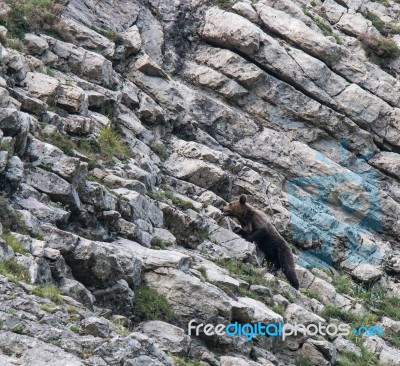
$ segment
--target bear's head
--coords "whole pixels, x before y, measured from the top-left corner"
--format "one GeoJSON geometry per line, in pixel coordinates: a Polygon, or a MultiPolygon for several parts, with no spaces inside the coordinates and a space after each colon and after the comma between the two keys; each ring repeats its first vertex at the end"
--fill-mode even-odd
{"type": "Polygon", "coordinates": [[[246,215],[247,211],[246,203],[247,199],[246,195],[241,195],[239,199],[231,202],[227,205],[222,208],[221,210],[224,216],[229,216],[234,217],[238,219],[242,218],[246,215]]]}

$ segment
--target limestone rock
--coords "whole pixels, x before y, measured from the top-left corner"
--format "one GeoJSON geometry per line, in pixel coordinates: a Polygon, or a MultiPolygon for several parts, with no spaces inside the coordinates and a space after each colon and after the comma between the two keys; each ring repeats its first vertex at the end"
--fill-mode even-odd
{"type": "Polygon", "coordinates": [[[183,329],[177,327],[162,321],[150,321],[143,323],[140,327],[140,331],[148,336],[153,339],[160,349],[166,352],[170,352],[174,354],[186,355],[189,351],[191,340],[190,338],[183,329]]]}

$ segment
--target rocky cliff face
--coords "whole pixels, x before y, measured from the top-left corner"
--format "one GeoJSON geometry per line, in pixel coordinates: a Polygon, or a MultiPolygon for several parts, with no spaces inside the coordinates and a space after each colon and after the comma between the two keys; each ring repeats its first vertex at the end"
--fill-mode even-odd
{"type": "Polygon", "coordinates": [[[0,217],[2,225],[0,247],[0,365],[48,365],[184,365],[257,366],[400,365],[400,285],[397,278],[400,271],[400,104],[399,61],[400,5],[397,0],[378,1],[358,0],[271,0],[232,2],[225,0],[125,0],[109,1],[71,0],[58,3],[16,0],[0,4],[0,117],[0,217]],[[264,211],[295,250],[300,291],[294,290],[282,275],[275,277],[259,265],[255,246],[232,233],[233,224],[221,216],[220,207],[245,192],[251,203],[264,211]],[[242,337],[187,335],[187,323],[274,322],[283,320],[305,324],[349,323],[352,327],[382,325],[384,336],[350,336],[297,334],[286,339],[258,337],[248,342],[242,337]]]}

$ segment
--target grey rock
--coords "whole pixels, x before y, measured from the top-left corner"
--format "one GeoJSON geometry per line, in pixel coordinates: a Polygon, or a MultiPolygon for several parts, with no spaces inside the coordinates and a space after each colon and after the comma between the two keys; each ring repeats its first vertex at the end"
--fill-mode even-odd
{"type": "Polygon", "coordinates": [[[63,278],[60,283],[60,293],[64,295],[69,296],[90,309],[93,310],[93,303],[95,299],[93,295],[78,281],[66,278],[63,278]]]}
{"type": "Polygon", "coordinates": [[[381,277],[383,273],[381,269],[376,266],[371,265],[366,263],[363,263],[359,265],[352,271],[351,275],[356,279],[364,283],[370,283],[375,281],[381,277]]]}
{"type": "Polygon", "coordinates": [[[60,366],[84,366],[84,364],[80,358],[72,354],[66,352],[61,348],[34,338],[29,336],[8,332],[6,337],[0,337],[0,349],[14,360],[18,358],[21,363],[28,365],[46,366],[50,360],[57,359],[60,366]]]}
{"type": "Polygon", "coordinates": [[[187,355],[189,351],[191,342],[190,338],[183,329],[177,327],[162,321],[149,321],[144,323],[139,327],[140,331],[154,340],[157,345],[161,350],[166,352],[170,352],[174,354],[187,355]]]}
{"type": "Polygon", "coordinates": [[[56,79],[47,75],[40,73],[34,72],[34,73],[28,71],[25,82],[30,95],[39,99],[47,103],[54,102],[56,97],[60,90],[60,82],[56,79]]]}
{"type": "Polygon", "coordinates": [[[121,33],[121,37],[122,37],[126,44],[126,57],[129,57],[130,55],[135,54],[139,52],[142,46],[142,43],[139,30],[137,26],[135,25],[128,29],[124,32],[121,33]]]}
{"type": "Polygon", "coordinates": [[[47,247],[58,250],[63,254],[65,254],[73,250],[78,243],[79,237],[72,233],[58,229],[58,228],[48,224],[43,224],[40,228],[44,235],[46,244],[47,247]]]}
{"type": "Polygon", "coordinates": [[[103,289],[97,289],[92,292],[96,299],[95,304],[102,307],[111,307],[116,313],[121,314],[131,315],[134,309],[133,304],[134,297],[134,293],[128,285],[127,282],[121,279],[117,281],[111,286],[107,288],[103,289]]]}
{"type": "Polygon", "coordinates": [[[34,54],[39,56],[43,54],[48,47],[48,45],[46,41],[42,38],[41,37],[34,34],[26,34],[23,41],[28,50],[34,54]]]}
{"type": "Polygon", "coordinates": [[[38,167],[30,168],[27,178],[27,183],[39,191],[47,194],[56,201],[69,202],[73,201],[72,194],[71,185],[66,181],[57,175],[51,172],[45,170],[38,167]]]}
{"type": "Polygon", "coordinates": [[[102,288],[111,286],[121,279],[125,281],[131,286],[138,284],[140,278],[140,274],[142,263],[135,255],[135,253],[117,244],[101,242],[94,242],[80,238],[78,243],[72,251],[67,254],[65,258],[67,263],[71,268],[75,278],[85,285],[90,286],[96,286],[102,288]]]}
{"type": "Polygon", "coordinates": [[[75,86],[61,85],[60,91],[59,95],[57,99],[57,105],[64,109],[70,113],[78,113],[83,115],[87,115],[88,111],[88,102],[87,97],[84,91],[80,88],[75,86]]]}
{"type": "Polygon", "coordinates": [[[109,323],[106,319],[102,318],[95,317],[91,316],[93,317],[86,318],[82,321],[81,326],[82,330],[87,334],[90,334],[97,337],[105,338],[109,338],[111,334],[109,323]]]}
{"type": "Polygon", "coordinates": [[[0,256],[1,260],[9,260],[13,258],[14,256],[14,252],[12,248],[3,240],[0,240],[0,256]]]}
{"type": "Polygon", "coordinates": [[[111,190],[118,196],[120,206],[122,205],[127,208],[125,212],[127,217],[133,220],[140,219],[147,221],[153,225],[157,227],[161,227],[163,223],[163,215],[162,211],[151,202],[139,193],[125,188],[120,188],[111,190]]]}

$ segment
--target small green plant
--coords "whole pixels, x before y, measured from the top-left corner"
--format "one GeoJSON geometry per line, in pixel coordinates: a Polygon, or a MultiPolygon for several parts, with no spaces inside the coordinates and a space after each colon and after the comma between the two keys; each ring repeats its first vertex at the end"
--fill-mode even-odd
{"type": "Polygon", "coordinates": [[[8,38],[6,43],[6,47],[11,48],[21,53],[26,54],[27,52],[27,50],[25,46],[21,40],[17,38],[8,38]]]}
{"type": "MultiPolygon", "coordinates": [[[[372,0],[373,2],[377,2],[381,4],[386,7],[389,7],[389,4],[387,0],[372,0]]],[[[398,0],[393,0],[396,2],[398,2],[398,0]]]]}
{"type": "Polygon", "coordinates": [[[253,265],[248,263],[245,263],[235,258],[223,258],[217,260],[215,264],[227,269],[231,273],[235,275],[239,278],[249,283],[250,284],[261,285],[265,284],[259,272],[255,269],[253,265]]]}
{"type": "Polygon", "coordinates": [[[11,332],[18,334],[23,334],[25,332],[25,328],[21,325],[19,325],[15,326],[15,327],[11,329],[11,332]]]}
{"type": "Polygon", "coordinates": [[[400,49],[396,42],[392,39],[387,39],[383,37],[364,36],[359,38],[368,58],[373,62],[379,65],[383,65],[387,62],[397,58],[400,56],[400,49]]]}
{"type": "Polygon", "coordinates": [[[11,207],[6,196],[0,196],[0,221],[3,226],[3,232],[6,234],[11,231],[18,232],[24,234],[28,234],[29,230],[22,218],[20,213],[11,208],[11,207]]]}
{"type": "Polygon", "coordinates": [[[148,191],[147,194],[152,199],[161,201],[166,200],[171,200],[173,204],[180,208],[184,210],[189,209],[194,209],[195,211],[195,208],[191,202],[181,198],[181,197],[176,196],[170,188],[166,187],[165,186],[164,190],[158,191],[148,191]]]}
{"type": "Polygon", "coordinates": [[[312,0],[310,3],[310,5],[314,7],[317,6],[317,5],[316,1],[312,0]]]}
{"type": "Polygon", "coordinates": [[[13,145],[12,141],[4,141],[0,142],[0,150],[2,151],[6,151],[8,152],[8,156],[10,157],[14,155],[14,143],[13,145]]]}
{"type": "Polygon", "coordinates": [[[157,144],[153,144],[150,146],[153,151],[159,156],[162,161],[164,161],[167,159],[168,155],[168,151],[164,144],[163,143],[159,143],[157,144]]]}
{"type": "Polygon", "coordinates": [[[46,67],[46,74],[49,76],[54,77],[55,75],[55,73],[53,69],[49,67],[46,67]]]}
{"type": "Polygon", "coordinates": [[[202,366],[202,363],[198,361],[187,361],[185,358],[176,356],[171,354],[172,353],[168,353],[168,355],[174,362],[176,366],[202,366]]]}
{"type": "Polygon", "coordinates": [[[77,313],[77,309],[76,306],[70,305],[68,305],[67,309],[69,313],[77,313]]]}
{"type": "Polygon", "coordinates": [[[40,307],[42,310],[47,312],[52,313],[56,308],[57,307],[53,307],[47,304],[42,304],[40,307]]]}
{"type": "Polygon", "coordinates": [[[390,344],[396,348],[399,348],[400,346],[400,334],[397,333],[399,332],[395,332],[387,328],[384,331],[384,337],[390,344]]]}
{"type": "Polygon", "coordinates": [[[114,129],[110,126],[105,126],[100,129],[99,136],[97,142],[100,148],[101,154],[103,159],[109,162],[115,157],[121,160],[129,158],[129,149],[127,145],[122,141],[120,137],[114,129]]]}
{"type": "Polygon", "coordinates": [[[196,269],[200,272],[200,273],[202,277],[201,279],[204,281],[207,281],[208,280],[206,268],[202,267],[200,267],[196,269]]]}
{"type": "Polygon", "coordinates": [[[288,291],[284,291],[282,292],[282,296],[283,296],[292,303],[296,302],[296,297],[293,295],[288,291]]]}
{"type": "Polygon", "coordinates": [[[351,324],[356,328],[365,325],[376,324],[378,320],[377,316],[373,314],[369,314],[365,316],[359,315],[349,311],[341,309],[329,304],[324,306],[325,307],[321,315],[323,318],[328,319],[335,318],[351,324]]]}
{"type": "Polygon", "coordinates": [[[183,199],[175,195],[171,190],[168,189],[164,191],[164,193],[165,197],[173,202],[173,204],[185,210],[186,209],[192,209],[194,208],[193,204],[189,201],[183,199]]]}
{"type": "Polygon", "coordinates": [[[123,324],[123,321],[119,319],[113,322],[116,327],[113,329],[115,333],[119,334],[120,335],[125,336],[131,333],[123,324]]]}
{"type": "Polygon", "coordinates": [[[333,35],[333,31],[330,25],[323,20],[319,17],[315,16],[310,12],[308,10],[304,10],[304,14],[314,21],[314,22],[321,30],[324,36],[331,36],[333,35]]]}
{"type": "Polygon", "coordinates": [[[1,22],[7,27],[11,36],[19,39],[23,39],[26,33],[33,32],[46,32],[51,31],[52,28],[58,20],[61,14],[63,7],[59,4],[52,0],[8,0],[9,9],[5,15],[1,18],[1,22]]]}
{"type": "Polygon", "coordinates": [[[70,325],[70,330],[76,333],[80,332],[79,331],[79,328],[77,326],[73,325],[71,327],[70,325]]]}
{"type": "Polygon", "coordinates": [[[156,236],[152,238],[151,243],[151,247],[154,248],[160,249],[164,249],[166,248],[166,244],[164,240],[161,238],[156,236]]]}
{"type": "Polygon", "coordinates": [[[306,289],[301,292],[306,296],[310,298],[313,298],[319,301],[320,301],[320,296],[318,292],[313,290],[306,289]]]}
{"type": "Polygon", "coordinates": [[[118,32],[111,30],[104,29],[93,26],[91,28],[98,33],[109,39],[111,41],[118,45],[120,45],[124,43],[124,41],[122,37],[118,32]]]}
{"type": "Polygon", "coordinates": [[[298,357],[297,359],[296,357],[295,364],[297,366],[314,366],[314,363],[309,360],[308,358],[304,357],[298,357]]]}
{"type": "Polygon", "coordinates": [[[100,132],[99,140],[89,139],[87,138],[73,139],[68,135],[63,133],[57,132],[47,135],[41,136],[42,140],[55,146],[62,150],[67,156],[74,156],[74,151],[77,151],[87,156],[89,160],[89,169],[93,169],[96,165],[98,160],[101,159],[107,163],[111,163],[113,155],[114,156],[121,159],[121,155],[117,153],[116,144],[121,144],[123,151],[126,152],[127,148],[119,139],[111,137],[114,136],[107,133],[107,131],[103,128],[100,132]]]}
{"type": "Polygon", "coordinates": [[[73,141],[68,135],[57,132],[48,135],[42,136],[42,139],[46,142],[51,144],[57,147],[62,150],[65,154],[69,156],[73,156],[73,150],[77,148],[76,144],[73,141]]]}
{"type": "Polygon", "coordinates": [[[342,39],[339,35],[335,34],[333,34],[333,36],[337,44],[342,45],[343,43],[342,39]]]}
{"type": "Polygon", "coordinates": [[[14,282],[28,282],[30,278],[28,271],[24,266],[19,263],[14,259],[10,259],[12,260],[4,260],[0,261],[0,274],[8,278],[14,282]]]}
{"type": "Polygon", "coordinates": [[[375,355],[367,350],[363,345],[359,345],[361,352],[361,356],[358,355],[352,352],[345,352],[340,354],[337,361],[336,365],[339,366],[382,366],[375,355]]]}
{"type": "Polygon", "coordinates": [[[353,296],[354,285],[351,279],[348,275],[338,275],[333,277],[332,281],[332,285],[335,287],[338,292],[347,294],[351,296],[352,294],[353,296]]]}
{"type": "Polygon", "coordinates": [[[221,8],[226,9],[230,8],[231,6],[235,4],[238,0],[212,0],[213,4],[221,8]]]}
{"type": "Polygon", "coordinates": [[[170,305],[165,297],[149,287],[144,285],[140,285],[135,292],[135,297],[133,305],[134,307],[134,315],[137,321],[156,320],[162,320],[168,322],[175,322],[175,317],[170,305]]]}
{"type": "Polygon", "coordinates": [[[395,23],[391,22],[387,23],[380,19],[378,15],[372,12],[367,10],[365,17],[372,22],[373,25],[382,35],[387,36],[392,34],[396,34],[400,33],[400,26],[395,23]]]}
{"type": "Polygon", "coordinates": [[[14,252],[22,254],[26,254],[27,252],[20,242],[16,239],[14,235],[13,235],[9,232],[5,232],[2,237],[13,250],[14,252]]]}
{"type": "Polygon", "coordinates": [[[285,308],[284,305],[280,304],[279,305],[275,305],[271,307],[271,310],[278,314],[281,314],[279,315],[284,316],[285,312],[285,308]]]}
{"type": "Polygon", "coordinates": [[[45,298],[49,299],[55,303],[56,304],[62,304],[63,302],[63,298],[60,294],[59,290],[57,286],[53,284],[48,284],[44,285],[41,285],[37,286],[32,290],[32,294],[45,298]]]}

